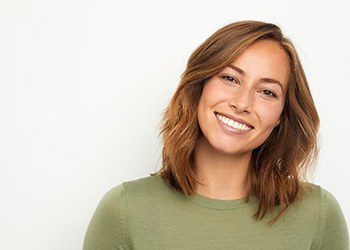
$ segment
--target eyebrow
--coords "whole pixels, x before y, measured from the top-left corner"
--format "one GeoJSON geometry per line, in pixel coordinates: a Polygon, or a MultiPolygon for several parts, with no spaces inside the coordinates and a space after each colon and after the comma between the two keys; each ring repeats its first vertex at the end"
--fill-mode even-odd
{"type": "Polygon", "coordinates": [[[241,69],[231,64],[229,64],[228,67],[236,71],[242,75],[244,76],[245,74],[245,72],[241,69]]]}
{"type": "MultiPolygon", "coordinates": [[[[262,82],[273,83],[279,85],[282,89],[283,91],[283,86],[280,81],[277,80],[272,78],[262,78],[261,80],[262,82]]],[[[234,70],[240,74],[244,76],[246,74],[245,71],[231,64],[229,64],[228,67],[234,70]]]]}

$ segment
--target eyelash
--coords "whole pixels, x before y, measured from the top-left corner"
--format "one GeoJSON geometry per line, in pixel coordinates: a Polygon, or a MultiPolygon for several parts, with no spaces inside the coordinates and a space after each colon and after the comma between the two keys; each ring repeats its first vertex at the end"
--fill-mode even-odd
{"type": "Polygon", "coordinates": [[[261,93],[266,96],[269,97],[277,98],[277,96],[273,91],[265,89],[266,90],[262,90],[261,93]]]}
{"type": "MultiPolygon", "coordinates": [[[[276,93],[270,90],[266,89],[263,90],[259,92],[265,96],[268,97],[277,98],[277,97],[276,93]]],[[[222,76],[223,79],[230,82],[231,84],[233,83],[240,84],[240,82],[234,77],[227,75],[222,76]]]]}
{"type": "Polygon", "coordinates": [[[230,82],[231,83],[235,83],[239,84],[240,83],[236,78],[231,76],[226,75],[222,77],[223,79],[230,82]]]}

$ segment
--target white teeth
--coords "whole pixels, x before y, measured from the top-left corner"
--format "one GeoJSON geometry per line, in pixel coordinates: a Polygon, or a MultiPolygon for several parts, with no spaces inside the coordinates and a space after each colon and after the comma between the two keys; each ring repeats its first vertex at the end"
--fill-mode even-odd
{"type": "Polygon", "coordinates": [[[233,126],[234,122],[233,120],[229,120],[228,124],[229,126],[233,126]]]}
{"type": "Polygon", "coordinates": [[[243,124],[228,118],[222,115],[218,114],[215,115],[219,118],[220,122],[221,121],[227,125],[235,129],[237,129],[245,131],[251,130],[251,127],[245,124],[243,124]]]}

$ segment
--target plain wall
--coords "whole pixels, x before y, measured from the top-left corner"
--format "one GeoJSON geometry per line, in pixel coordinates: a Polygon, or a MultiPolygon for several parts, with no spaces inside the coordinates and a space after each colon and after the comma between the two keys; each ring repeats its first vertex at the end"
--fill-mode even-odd
{"type": "Polygon", "coordinates": [[[0,249],[66,250],[81,249],[83,238],[90,219],[101,197],[112,187],[124,181],[146,176],[159,168],[161,147],[158,135],[161,115],[176,88],[191,52],[210,35],[219,28],[233,21],[251,19],[274,22],[279,25],[294,42],[300,54],[321,119],[320,142],[321,149],[318,167],[312,180],[331,192],[338,200],[349,224],[350,217],[348,144],[350,140],[349,95],[350,29],[349,1],[252,1],[174,1],[62,0],[58,1],[36,0],[30,1],[12,0],[0,2],[0,234],[0,249]]]}

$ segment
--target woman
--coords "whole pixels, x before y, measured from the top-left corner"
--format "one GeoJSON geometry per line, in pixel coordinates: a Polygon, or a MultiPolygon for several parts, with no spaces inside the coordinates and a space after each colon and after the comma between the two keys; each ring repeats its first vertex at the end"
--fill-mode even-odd
{"type": "Polygon", "coordinates": [[[344,217],[336,200],[330,193],[320,187],[306,182],[304,176],[312,162],[316,159],[318,150],[316,141],[319,119],[304,72],[293,44],[283,35],[278,27],[272,24],[254,21],[244,21],[227,25],[213,34],[191,55],[180,83],[165,113],[161,132],[163,139],[162,169],[153,176],[121,184],[108,192],[99,205],[91,221],[85,238],[84,249],[294,249],[349,249],[348,233],[344,217]]]}

